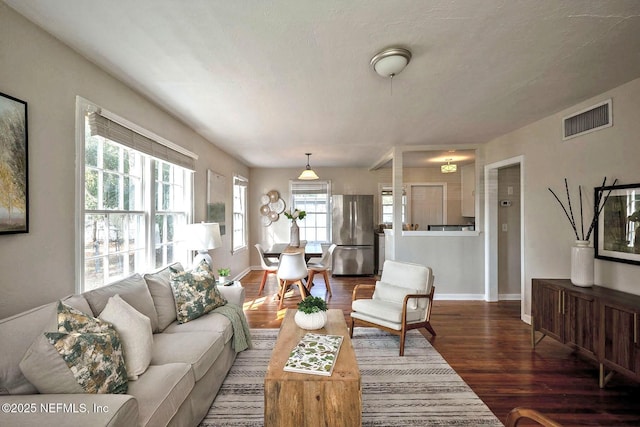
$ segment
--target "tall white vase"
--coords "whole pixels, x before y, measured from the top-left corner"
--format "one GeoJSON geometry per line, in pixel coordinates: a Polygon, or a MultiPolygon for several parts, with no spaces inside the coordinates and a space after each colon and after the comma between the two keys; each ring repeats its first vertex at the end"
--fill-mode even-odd
{"type": "Polygon", "coordinates": [[[571,250],[571,281],[573,285],[584,287],[591,287],[594,283],[594,248],[590,246],[588,241],[577,240],[571,250]]]}
{"type": "Polygon", "coordinates": [[[293,219],[290,231],[290,246],[295,247],[300,247],[299,228],[297,222],[293,219]]]}

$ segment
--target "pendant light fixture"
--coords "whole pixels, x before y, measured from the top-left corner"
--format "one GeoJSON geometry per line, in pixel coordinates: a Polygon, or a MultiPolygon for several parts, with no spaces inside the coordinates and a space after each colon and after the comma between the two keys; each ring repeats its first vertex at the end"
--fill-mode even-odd
{"type": "Polygon", "coordinates": [[[304,153],[307,157],[307,163],[306,168],[302,172],[298,178],[300,180],[315,180],[319,179],[319,177],[311,168],[309,162],[309,156],[313,153],[304,153]]]}
{"type": "Polygon", "coordinates": [[[453,173],[457,171],[457,165],[455,164],[450,164],[450,161],[453,159],[446,159],[447,163],[446,165],[441,165],[441,173],[453,173]]]}

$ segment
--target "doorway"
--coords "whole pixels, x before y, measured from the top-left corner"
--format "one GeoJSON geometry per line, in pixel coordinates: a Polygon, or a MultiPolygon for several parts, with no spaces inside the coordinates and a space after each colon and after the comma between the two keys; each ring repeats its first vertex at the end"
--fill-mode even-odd
{"type": "Polygon", "coordinates": [[[525,306],[529,301],[524,291],[525,287],[525,272],[526,268],[524,246],[524,216],[525,208],[523,200],[524,190],[524,178],[525,169],[524,156],[519,156],[491,164],[485,165],[485,232],[485,301],[499,301],[499,239],[502,228],[499,218],[500,201],[499,194],[499,170],[513,166],[519,166],[519,178],[520,228],[519,232],[520,238],[520,252],[519,256],[520,260],[519,282],[521,306],[521,319],[530,324],[530,316],[525,314],[525,306]]]}
{"type": "Polygon", "coordinates": [[[498,300],[521,300],[521,289],[520,285],[521,271],[521,246],[520,189],[520,164],[517,164],[498,169],[498,222],[499,226],[498,239],[498,300]]]}

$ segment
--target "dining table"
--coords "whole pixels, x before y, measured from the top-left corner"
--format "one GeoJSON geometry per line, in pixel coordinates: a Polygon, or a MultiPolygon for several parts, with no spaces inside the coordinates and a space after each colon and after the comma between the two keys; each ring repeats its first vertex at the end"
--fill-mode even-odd
{"type": "Polygon", "coordinates": [[[317,257],[321,257],[323,253],[322,247],[320,243],[301,242],[300,246],[292,246],[287,243],[275,243],[269,247],[264,249],[264,257],[272,257],[279,258],[282,253],[296,253],[303,252],[307,262],[310,258],[317,257]]]}

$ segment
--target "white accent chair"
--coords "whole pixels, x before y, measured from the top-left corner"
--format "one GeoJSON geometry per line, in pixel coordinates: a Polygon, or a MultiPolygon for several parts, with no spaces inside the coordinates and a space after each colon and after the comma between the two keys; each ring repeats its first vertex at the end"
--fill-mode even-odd
{"type": "Polygon", "coordinates": [[[430,323],[430,318],[434,292],[434,278],[431,268],[417,264],[387,260],[384,264],[381,279],[374,285],[357,285],[353,290],[350,334],[352,338],[355,325],[362,326],[375,327],[400,336],[400,356],[404,356],[405,337],[408,330],[420,328],[426,328],[434,337],[436,333],[430,323]],[[370,290],[375,289],[372,297],[358,299],[358,292],[366,289],[370,290]]]}
{"type": "Polygon", "coordinates": [[[316,261],[314,258],[310,259],[307,263],[307,267],[309,271],[308,284],[309,287],[313,286],[313,280],[315,273],[321,273],[324,279],[327,291],[329,296],[332,296],[331,288],[327,271],[331,269],[332,265],[332,259],[333,253],[337,245],[332,243],[323,254],[321,258],[316,261]]]}
{"type": "Polygon", "coordinates": [[[279,285],[280,285],[279,294],[280,301],[277,309],[281,310],[286,291],[293,284],[298,284],[301,296],[303,300],[309,293],[303,280],[308,276],[308,272],[303,252],[298,252],[296,253],[282,253],[280,256],[280,261],[277,273],[279,285]]]}
{"type": "Polygon", "coordinates": [[[259,289],[258,296],[260,296],[262,292],[269,274],[276,274],[278,269],[279,264],[279,260],[266,257],[265,258],[264,251],[262,247],[259,243],[254,245],[259,253],[260,257],[261,266],[264,272],[259,289]]]}

